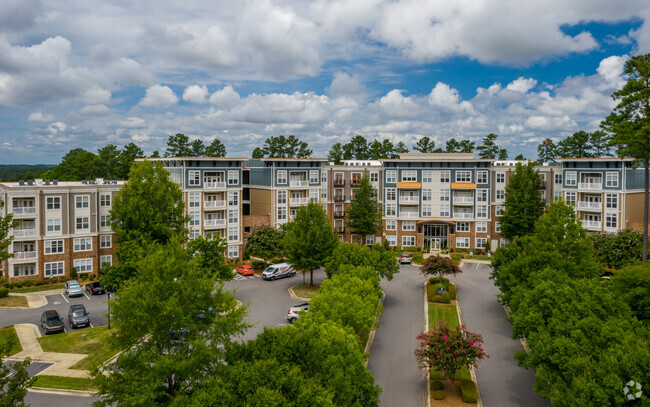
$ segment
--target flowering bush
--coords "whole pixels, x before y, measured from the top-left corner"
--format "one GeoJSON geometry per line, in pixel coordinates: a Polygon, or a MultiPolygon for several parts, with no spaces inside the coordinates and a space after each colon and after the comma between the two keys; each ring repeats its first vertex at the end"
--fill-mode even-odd
{"type": "Polygon", "coordinates": [[[642,233],[630,229],[626,229],[615,234],[596,234],[592,236],[592,240],[596,257],[599,262],[610,268],[619,269],[627,265],[640,261],[642,257],[643,237],[642,233]]]}
{"type": "Polygon", "coordinates": [[[415,355],[420,368],[426,368],[429,373],[433,370],[440,372],[443,377],[449,377],[452,381],[457,372],[463,368],[476,367],[480,359],[489,357],[481,347],[483,340],[481,335],[466,330],[464,326],[453,328],[448,327],[445,322],[439,321],[434,328],[417,336],[420,343],[420,348],[415,350],[415,355]]]}
{"type": "Polygon", "coordinates": [[[447,274],[456,274],[462,272],[462,271],[450,258],[446,257],[434,256],[430,256],[426,261],[420,268],[421,273],[426,276],[431,275],[437,275],[441,277],[447,274]]]}

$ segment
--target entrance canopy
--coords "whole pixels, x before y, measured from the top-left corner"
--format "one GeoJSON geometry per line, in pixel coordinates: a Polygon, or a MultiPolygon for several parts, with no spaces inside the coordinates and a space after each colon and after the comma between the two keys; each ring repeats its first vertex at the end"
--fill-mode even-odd
{"type": "Polygon", "coordinates": [[[416,225],[424,225],[443,224],[453,226],[455,226],[456,222],[447,220],[439,220],[433,219],[429,220],[418,221],[416,225]]]}

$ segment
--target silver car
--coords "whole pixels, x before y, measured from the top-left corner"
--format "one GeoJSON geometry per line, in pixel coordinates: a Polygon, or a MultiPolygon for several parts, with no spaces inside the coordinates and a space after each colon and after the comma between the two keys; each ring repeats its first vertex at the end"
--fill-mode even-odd
{"type": "Polygon", "coordinates": [[[402,254],[399,259],[399,263],[402,264],[412,264],[412,259],[410,254],[402,254]]]}
{"type": "Polygon", "coordinates": [[[302,311],[308,312],[309,308],[309,304],[307,303],[303,303],[294,306],[290,308],[287,314],[287,319],[292,325],[296,320],[296,319],[300,317],[299,312],[302,311]]]}
{"type": "Polygon", "coordinates": [[[66,293],[68,297],[72,297],[81,296],[83,295],[83,290],[80,284],[77,280],[68,280],[65,284],[65,293],[66,293]]]}

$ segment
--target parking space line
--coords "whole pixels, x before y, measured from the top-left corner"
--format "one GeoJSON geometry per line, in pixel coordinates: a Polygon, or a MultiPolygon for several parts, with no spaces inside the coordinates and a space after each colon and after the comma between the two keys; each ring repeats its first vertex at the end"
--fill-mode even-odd
{"type": "Polygon", "coordinates": [[[61,295],[68,304],[69,302],[68,300],[63,293],[61,293],[61,295]]]}
{"type": "Polygon", "coordinates": [[[90,327],[93,328],[95,327],[93,325],[90,321],[89,323],[90,327]]]}
{"type": "Polygon", "coordinates": [[[84,292],[82,292],[86,298],[90,301],[90,299],[86,293],[84,292]]]}

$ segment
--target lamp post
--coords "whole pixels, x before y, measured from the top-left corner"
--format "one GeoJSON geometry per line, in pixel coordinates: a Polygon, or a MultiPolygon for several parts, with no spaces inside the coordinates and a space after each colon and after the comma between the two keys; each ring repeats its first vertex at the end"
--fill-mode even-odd
{"type": "Polygon", "coordinates": [[[108,318],[107,329],[111,330],[110,323],[110,291],[107,290],[107,300],[108,312],[107,316],[108,318]]]}

